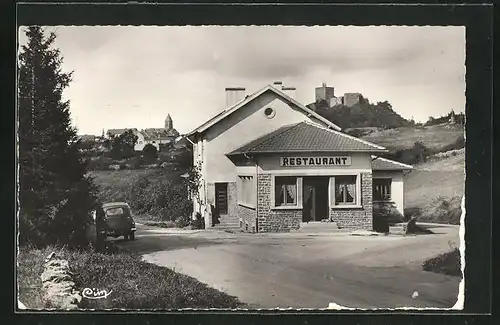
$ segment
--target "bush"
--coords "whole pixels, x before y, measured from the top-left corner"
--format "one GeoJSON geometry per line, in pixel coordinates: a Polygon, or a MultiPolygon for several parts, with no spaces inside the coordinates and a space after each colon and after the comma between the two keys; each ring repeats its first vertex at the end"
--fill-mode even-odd
{"type": "Polygon", "coordinates": [[[389,231],[389,226],[399,223],[403,222],[404,218],[398,210],[393,202],[373,202],[373,229],[378,232],[383,232],[385,233],[389,231]]]}
{"type": "Polygon", "coordinates": [[[149,143],[143,148],[143,152],[142,150],[145,159],[149,161],[149,162],[154,161],[156,160],[158,156],[158,152],[157,148],[153,145],[149,143]]]}
{"type": "Polygon", "coordinates": [[[457,150],[460,149],[465,148],[465,139],[463,135],[460,135],[453,143],[443,146],[440,150],[439,148],[438,152],[445,152],[453,150],[457,150]]]}
{"type": "Polygon", "coordinates": [[[440,273],[453,276],[462,276],[461,265],[461,257],[459,249],[455,247],[455,249],[449,252],[439,255],[424,262],[422,266],[423,270],[433,272],[440,273]]]}
{"type": "Polygon", "coordinates": [[[419,164],[427,161],[430,156],[435,153],[421,142],[417,140],[411,148],[397,150],[387,154],[381,155],[385,158],[401,162],[407,164],[413,165],[414,164],[419,164]]]}
{"type": "Polygon", "coordinates": [[[200,213],[196,213],[196,216],[194,220],[192,220],[191,224],[193,229],[205,229],[205,223],[203,218],[200,213]]]}
{"type": "Polygon", "coordinates": [[[169,220],[174,221],[180,217],[190,216],[192,211],[192,202],[188,197],[188,192],[186,186],[178,179],[162,179],[151,181],[146,177],[142,176],[137,182],[133,184],[130,195],[130,201],[132,208],[140,214],[147,214],[152,216],[159,220],[165,221],[169,220]]]}
{"type": "Polygon", "coordinates": [[[184,215],[175,219],[175,223],[176,227],[181,228],[182,228],[186,227],[190,225],[192,220],[191,219],[189,215],[184,215]]]}
{"type": "Polygon", "coordinates": [[[421,214],[417,217],[418,221],[425,222],[459,225],[462,212],[461,205],[461,197],[457,196],[451,198],[437,197],[429,204],[422,209],[421,214]]]}

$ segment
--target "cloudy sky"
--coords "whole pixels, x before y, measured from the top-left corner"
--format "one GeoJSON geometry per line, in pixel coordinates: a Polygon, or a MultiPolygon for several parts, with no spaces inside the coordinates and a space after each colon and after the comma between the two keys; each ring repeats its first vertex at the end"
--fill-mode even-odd
{"type": "MultiPolygon", "coordinates": [[[[181,133],[188,132],[224,108],[225,104],[224,87],[244,87],[251,93],[276,80],[281,80],[285,85],[297,87],[296,98],[305,105],[314,101],[314,88],[324,82],[334,87],[337,96],[347,92],[360,92],[372,102],[388,100],[396,112],[406,118],[414,117],[415,121],[426,121],[429,116],[439,116],[450,111],[463,112],[465,104],[465,27],[304,27],[267,26],[235,27],[212,26],[194,27],[79,27],[58,26],[46,28],[57,33],[56,45],[64,57],[63,70],[74,71],[74,80],[64,94],[71,102],[72,117],[81,134],[100,134],[103,129],[133,127],[162,127],[167,113],[173,117],[174,125],[181,133]]],[[[24,40],[21,29],[20,43],[24,40]]]]}

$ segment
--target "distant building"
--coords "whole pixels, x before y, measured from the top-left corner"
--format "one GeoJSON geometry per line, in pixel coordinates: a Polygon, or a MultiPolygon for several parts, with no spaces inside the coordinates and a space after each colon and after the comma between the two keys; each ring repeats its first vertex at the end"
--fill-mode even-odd
{"type": "Polygon", "coordinates": [[[315,88],[315,98],[316,102],[323,100],[329,103],[331,99],[336,97],[335,96],[334,87],[328,87],[326,83],[324,82],[323,82],[321,87],[319,87],[315,88]]]}
{"type": "Polygon", "coordinates": [[[96,142],[96,141],[98,137],[94,135],[83,134],[78,136],[78,139],[83,142],[96,142]]]}
{"type": "Polygon", "coordinates": [[[346,106],[351,107],[357,105],[355,104],[360,104],[364,102],[365,100],[362,94],[358,93],[345,93],[343,97],[343,104],[346,106]]]}
{"type": "Polygon", "coordinates": [[[179,136],[179,132],[173,127],[173,121],[169,113],[165,121],[164,128],[149,128],[143,129],[139,131],[137,128],[127,129],[109,129],[106,133],[107,137],[111,139],[124,133],[128,130],[132,130],[134,134],[138,137],[137,141],[134,147],[135,151],[142,151],[147,144],[151,144],[156,147],[159,152],[163,144],[164,145],[171,143],[179,136]]]}
{"type": "Polygon", "coordinates": [[[325,101],[332,107],[339,105],[344,105],[350,107],[354,106],[357,104],[368,102],[367,98],[364,98],[362,94],[358,93],[345,93],[344,96],[338,97],[335,96],[334,87],[329,87],[324,81],[321,87],[315,88],[315,101],[317,102],[321,101],[325,101]]]}

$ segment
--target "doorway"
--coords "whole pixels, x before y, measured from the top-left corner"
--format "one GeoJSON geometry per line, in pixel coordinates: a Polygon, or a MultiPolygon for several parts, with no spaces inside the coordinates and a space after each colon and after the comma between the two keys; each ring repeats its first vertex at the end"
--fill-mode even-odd
{"type": "Polygon", "coordinates": [[[303,222],[307,222],[320,221],[329,217],[329,213],[328,209],[329,205],[328,195],[329,177],[319,176],[315,176],[311,177],[303,177],[303,222]]]}

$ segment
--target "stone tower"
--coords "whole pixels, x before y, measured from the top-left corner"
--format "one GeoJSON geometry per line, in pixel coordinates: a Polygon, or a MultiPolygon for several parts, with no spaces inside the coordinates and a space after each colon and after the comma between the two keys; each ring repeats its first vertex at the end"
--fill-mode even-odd
{"type": "Polygon", "coordinates": [[[167,131],[172,129],[173,127],[173,122],[171,116],[168,114],[165,121],[165,128],[167,131]]]}

